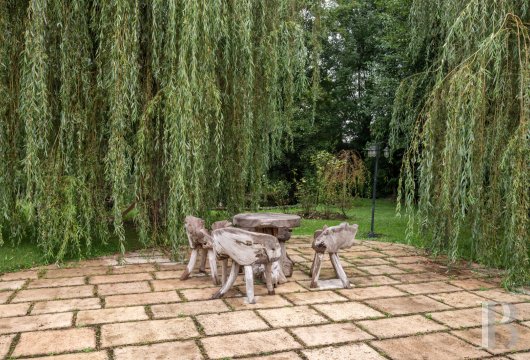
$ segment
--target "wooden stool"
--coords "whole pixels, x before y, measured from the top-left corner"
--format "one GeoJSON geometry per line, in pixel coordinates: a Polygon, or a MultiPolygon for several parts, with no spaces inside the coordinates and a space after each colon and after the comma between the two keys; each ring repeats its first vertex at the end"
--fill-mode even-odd
{"type": "MultiPolygon", "coordinates": [[[[267,289],[269,294],[274,294],[274,290],[272,280],[272,263],[279,260],[281,253],[281,248],[278,239],[272,235],[257,233],[235,228],[225,228],[212,231],[214,252],[219,256],[232,259],[232,265],[231,272],[221,288],[211,297],[214,299],[219,298],[226,294],[233,285],[238,274],[240,265],[244,267],[247,298],[249,304],[255,304],[254,293],[254,285],[253,266],[265,264],[265,276],[267,289]]],[[[227,265],[223,266],[225,272],[227,265]]]]}
{"type": "MultiPolygon", "coordinates": [[[[212,281],[214,285],[219,285],[219,282],[217,274],[217,266],[215,253],[214,253],[210,236],[206,229],[204,220],[193,216],[186,216],[185,221],[185,226],[186,232],[192,251],[190,257],[189,262],[180,279],[185,280],[189,278],[195,266],[198,257],[199,249],[202,253],[201,262],[199,268],[199,272],[206,273],[205,269],[206,265],[206,259],[208,259],[209,263],[212,281]]],[[[227,221],[220,221],[213,224],[211,228],[216,229],[231,226],[231,223],[227,221]]]]}
{"type": "Polygon", "coordinates": [[[341,281],[344,288],[351,288],[350,283],[337,254],[339,250],[349,248],[357,243],[355,238],[358,228],[357,224],[350,225],[346,223],[339,224],[341,225],[330,227],[325,226],[322,230],[315,231],[312,247],[315,251],[315,254],[310,274],[312,278],[310,286],[312,288],[317,288],[319,284],[317,284],[321,268],[324,253],[329,253],[330,259],[336,274],[341,281]]]}

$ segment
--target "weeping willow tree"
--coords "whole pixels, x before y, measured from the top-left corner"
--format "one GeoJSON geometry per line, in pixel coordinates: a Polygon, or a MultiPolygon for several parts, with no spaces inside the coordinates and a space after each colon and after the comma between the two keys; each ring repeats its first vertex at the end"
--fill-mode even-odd
{"type": "Polygon", "coordinates": [[[415,0],[411,12],[413,35],[411,53],[416,61],[424,64],[425,71],[406,80],[398,91],[393,122],[394,140],[409,129],[413,129],[409,137],[410,147],[403,161],[400,198],[404,200],[409,218],[409,234],[416,232],[425,237],[433,251],[446,252],[453,261],[464,253],[489,265],[509,269],[508,284],[528,283],[530,271],[529,213],[530,209],[530,38],[529,34],[530,4],[525,0],[451,0],[439,2],[415,0]]]}
{"type": "Polygon", "coordinates": [[[92,241],[106,241],[112,233],[116,234],[123,249],[125,241],[123,213],[135,206],[138,212],[136,217],[141,238],[146,243],[167,243],[176,247],[181,239],[183,218],[187,214],[205,215],[208,209],[221,203],[231,212],[259,200],[261,180],[271,161],[279,153],[289,132],[294,99],[306,86],[305,75],[307,55],[301,17],[310,5],[303,1],[265,0],[149,0],[0,0],[0,189],[0,245],[5,241],[16,243],[25,238],[35,239],[49,257],[60,259],[67,254],[80,255],[89,251],[92,241]]]}

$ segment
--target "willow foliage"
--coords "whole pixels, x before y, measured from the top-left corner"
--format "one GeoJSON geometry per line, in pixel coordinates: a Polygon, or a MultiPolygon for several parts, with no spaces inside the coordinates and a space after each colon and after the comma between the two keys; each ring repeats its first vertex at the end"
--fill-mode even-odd
{"type": "Polygon", "coordinates": [[[204,215],[208,209],[222,202],[231,212],[258,200],[262,178],[271,161],[278,153],[289,131],[294,99],[305,88],[306,50],[301,18],[308,5],[306,1],[250,0],[173,1],[169,0],[0,0],[0,214],[0,243],[9,240],[15,243],[26,237],[34,238],[49,256],[60,259],[67,254],[80,255],[88,251],[92,241],[105,241],[113,231],[124,246],[125,239],[123,212],[135,205],[142,241],[180,244],[183,217],[188,214],[204,215]]]}
{"type": "Polygon", "coordinates": [[[471,254],[477,260],[509,270],[509,283],[528,282],[530,271],[530,239],[529,235],[530,187],[530,38],[529,33],[530,9],[527,0],[451,0],[440,2],[415,0],[412,10],[413,39],[411,51],[417,62],[426,64],[425,71],[404,82],[398,93],[393,122],[394,140],[407,129],[414,129],[409,139],[410,147],[404,158],[400,194],[410,215],[409,234],[416,231],[427,237],[432,250],[447,252],[453,260],[463,253],[471,254]],[[418,197],[417,213],[414,209],[418,197]]]}

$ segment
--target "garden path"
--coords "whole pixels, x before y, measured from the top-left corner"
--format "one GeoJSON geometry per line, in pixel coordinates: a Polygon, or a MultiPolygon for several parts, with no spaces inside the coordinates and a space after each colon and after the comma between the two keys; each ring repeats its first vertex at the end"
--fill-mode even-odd
{"type": "MultiPolygon", "coordinates": [[[[309,237],[295,237],[288,242],[288,251],[295,264],[295,271],[289,281],[276,289],[276,295],[266,296],[266,285],[256,285],[257,303],[249,306],[244,300],[245,287],[242,276],[223,300],[209,300],[215,290],[208,276],[193,277],[185,281],[178,280],[185,265],[172,262],[159,251],[128,253],[120,266],[116,256],[73,263],[65,267],[51,266],[0,275],[0,358],[28,358],[44,360],[207,359],[235,358],[281,360],[308,359],[445,359],[479,358],[523,360],[530,359],[530,296],[510,293],[501,288],[495,273],[474,264],[451,270],[430,260],[421,251],[405,245],[367,241],[340,254],[342,263],[353,285],[352,289],[330,289],[310,290],[308,273],[313,253],[309,237]],[[510,303],[516,311],[509,323],[495,325],[496,343],[488,348],[481,348],[482,302],[510,303]],[[515,329],[518,337],[509,345],[511,331],[515,329]]],[[[323,266],[321,280],[334,276],[329,259],[323,266]]],[[[502,307],[497,306],[495,319],[502,320],[502,307]]]]}

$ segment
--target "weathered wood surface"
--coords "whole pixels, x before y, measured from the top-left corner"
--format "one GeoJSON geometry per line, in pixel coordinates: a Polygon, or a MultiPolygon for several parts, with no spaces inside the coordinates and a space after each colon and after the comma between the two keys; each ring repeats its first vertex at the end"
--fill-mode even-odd
{"type": "Polygon", "coordinates": [[[239,227],[246,228],[268,227],[287,228],[291,228],[300,226],[300,216],[290,214],[272,213],[244,213],[233,216],[233,221],[234,225],[239,227]]]}
{"type": "Polygon", "coordinates": [[[233,221],[234,225],[244,229],[250,231],[268,234],[275,236],[280,242],[282,256],[279,260],[279,266],[273,263],[273,282],[278,285],[287,281],[286,277],[292,276],[294,263],[287,253],[285,247],[285,242],[291,238],[291,229],[300,225],[301,218],[297,215],[276,213],[245,213],[234,216],[233,221]],[[275,270],[279,267],[279,271],[275,270]]]}
{"type": "MultiPolygon", "coordinates": [[[[272,235],[257,233],[235,228],[225,228],[212,231],[213,245],[213,249],[218,256],[226,256],[232,258],[232,270],[226,281],[222,286],[217,293],[213,295],[213,298],[221,298],[232,287],[239,271],[240,266],[244,266],[245,279],[248,303],[255,303],[253,281],[254,283],[254,273],[253,268],[257,265],[264,265],[265,269],[265,276],[267,287],[269,294],[274,293],[272,280],[273,276],[272,271],[272,263],[277,261],[281,255],[281,248],[278,239],[272,235]]],[[[223,274],[227,267],[226,263],[223,263],[223,274]]]]}
{"type": "Polygon", "coordinates": [[[313,261],[310,273],[312,278],[310,286],[312,288],[318,287],[318,280],[322,264],[323,256],[327,252],[329,255],[335,272],[342,283],[344,288],[350,288],[351,286],[347,276],[341,264],[337,254],[339,250],[349,248],[358,243],[355,239],[358,228],[357,224],[350,225],[346,222],[339,225],[331,227],[324,226],[322,230],[315,231],[314,238],[312,246],[315,251],[315,255],[313,261]]]}
{"type": "MultiPolygon", "coordinates": [[[[217,273],[217,266],[216,257],[213,248],[212,239],[209,232],[206,229],[204,220],[193,216],[186,216],[185,221],[185,228],[189,243],[192,250],[188,264],[186,268],[181,276],[181,280],[186,280],[191,274],[195,266],[198,257],[198,253],[201,252],[202,256],[200,261],[199,272],[206,273],[206,261],[208,261],[210,269],[212,281],[214,285],[218,285],[219,281],[217,273]]],[[[218,229],[231,226],[230,221],[219,221],[212,224],[212,229],[218,229]]]]}

